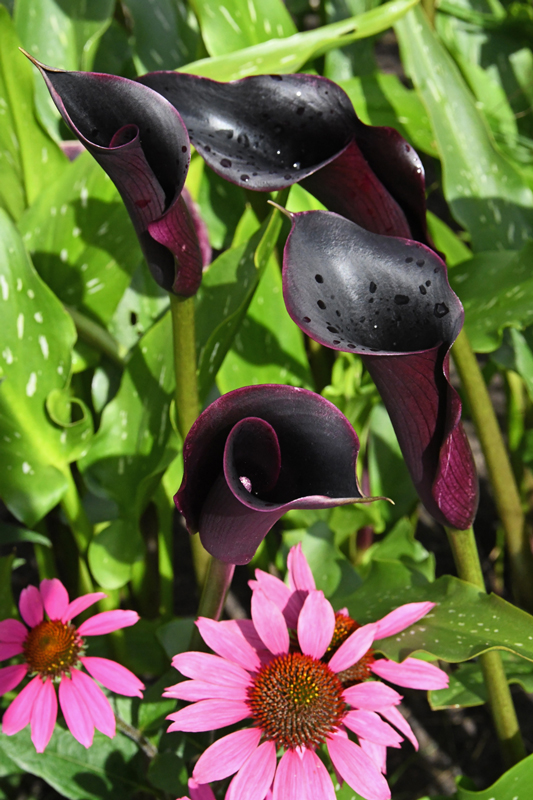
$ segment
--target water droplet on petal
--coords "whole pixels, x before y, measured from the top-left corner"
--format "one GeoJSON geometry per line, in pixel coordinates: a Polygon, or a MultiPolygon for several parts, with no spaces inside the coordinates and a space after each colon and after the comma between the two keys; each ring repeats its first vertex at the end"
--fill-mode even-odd
{"type": "Polygon", "coordinates": [[[449,313],[449,309],[446,304],[442,302],[443,303],[436,303],[434,307],[434,313],[435,317],[440,318],[444,317],[449,313]]]}
{"type": "Polygon", "coordinates": [[[398,294],[394,296],[394,302],[398,305],[405,305],[409,303],[409,297],[405,295],[399,294],[398,294]]]}

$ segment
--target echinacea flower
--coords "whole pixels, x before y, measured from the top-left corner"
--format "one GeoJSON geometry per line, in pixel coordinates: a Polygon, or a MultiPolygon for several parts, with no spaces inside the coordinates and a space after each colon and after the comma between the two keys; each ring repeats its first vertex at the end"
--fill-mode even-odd
{"type": "Polygon", "coordinates": [[[215,796],[209,785],[202,785],[198,783],[192,778],[188,782],[188,786],[190,798],[185,796],[176,800],[215,800],[215,796]]]}
{"type": "MultiPolygon", "coordinates": [[[[372,673],[346,680],[346,671],[354,671],[365,657],[375,639],[398,632],[422,618],[435,605],[429,602],[404,605],[377,622],[358,627],[340,642],[335,638],[340,628],[331,605],[316,588],[300,550],[292,552],[290,578],[295,589],[285,586],[292,616],[290,625],[279,604],[280,586],[276,602],[264,590],[260,579],[252,594],[251,621],[216,622],[202,617],[197,622],[202,637],[215,654],[192,652],[176,655],[171,663],[185,676],[192,679],[168,688],[164,695],[194,702],[170,716],[170,731],[212,731],[250,718],[253,725],[220,738],[203,753],[193,770],[193,778],[201,784],[224,779],[235,773],[227,794],[233,800],[263,800],[271,788],[273,800],[335,800],[334,784],[316,750],[325,744],[337,774],[367,800],[388,800],[391,792],[382,773],[386,746],[398,747],[402,738],[393,725],[415,741],[410,728],[396,708],[402,698],[395,690],[379,681],[366,680],[372,673]],[[359,744],[350,737],[349,732],[357,734],[359,744]],[[277,749],[284,750],[278,765],[277,749]]],[[[420,661],[426,681],[441,688],[448,683],[444,672],[420,661]]],[[[412,666],[404,667],[405,675],[412,666]]]]}
{"type": "Polygon", "coordinates": [[[196,227],[182,194],[190,160],[190,144],[186,129],[177,111],[160,94],[134,81],[113,75],[84,72],[70,72],[45,66],[32,57],[28,56],[41,73],[53,100],[67,125],[114,182],[127,208],[152,275],[159,285],[175,294],[187,297],[195,294],[200,285],[202,273],[202,255],[196,227]]]}
{"type": "Polygon", "coordinates": [[[359,448],[358,437],[347,419],[333,404],[311,391],[282,385],[258,385],[232,391],[213,402],[196,420],[184,442],[184,474],[182,484],[174,499],[178,510],[184,515],[189,533],[199,531],[205,550],[223,562],[237,564],[248,563],[265,535],[285,512],[293,508],[324,508],[372,500],[361,495],[356,478],[356,461],[359,448]]]}
{"type": "Polygon", "coordinates": [[[69,602],[68,593],[61,581],[55,579],[41,581],[40,588],[29,586],[20,595],[19,610],[25,625],[14,619],[0,621],[0,661],[22,654],[24,662],[0,668],[0,695],[11,691],[28,675],[31,679],[9,706],[3,716],[2,729],[4,734],[13,735],[31,723],[31,738],[37,752],[43,752],[51,738],[56,721],[58,706],[55,686],[58,687],[59,703],[67,725],[75,738],[87,749],[92,743],[95,728],[111,738],[115,733],[115,717],[108,700],[98,685],[81,670],[82,665],[92,677],[108,689],[121,695],[142,697],[143,684],[136,676],[123,666],[110,659],[85,655],[85,637],[105,634],[135,624],[139,618],[135,611],[124,610],[104,611],[86,620],[77,627],[70,621],[106,595],[100,592],[88,594],[69,602]]]}
{"type": "Polygon", "coordinates": [[[449,286],[445,264],[434,251],[422,244],[406,239],[372,233],[339,215],[321,210],[291,215],[292,227],[284,250],[283,271],[283,293],[288,312],[297,325],[310,337],[332,349],[360,354],[384,401],[417,492],[427,509],[439,523],[463,530],[471,525],[477,508],[478,484],[472,454],[460,420],[462,403],[448,379],[450,349],[462,327],[464,314],[461,302],[449,286]]]}

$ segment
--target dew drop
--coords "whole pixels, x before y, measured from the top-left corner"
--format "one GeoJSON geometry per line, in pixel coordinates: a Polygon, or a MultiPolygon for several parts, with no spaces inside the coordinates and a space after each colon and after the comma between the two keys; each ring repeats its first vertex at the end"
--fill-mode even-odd
{"type": "Polygon", "coordinates": [[[340,344],[340,340],[336,339],[331,342],[335,345],[336,345],[340,344]]]}
{"type": "Polygon", "coordinates": [[[306,315],[303,319],[304,322],[309,323],[311,322],[311,318],[310,318],[307,316],[306,315]]]}
{"type": "Polygon", "coordinates": [[[337,311],[335,312],[337,317],[341,317],[341,312],[339,310],[335,310],[337,311]]]}
{"type": "Polygon", "coordinates": [[[204,148],[205,151],[207,152],[211,152],[211,147],[209,145],[205,145],[204,148]]]}
{"type": "Polygon", "coordinates": [[[444,317],[449,313],[449,309],[446,304],[442,302],[443,303],[436,303],[434,307],[434,313],[435,317],[440,318],[444,317]]]}
{"type": "Polygon", "coordinates": [[[326,304],[322,300],[318,300],[317,303],[318,307],[323,310],[327,309],[326,308],[326,304]]]}
{"type": "Polygon", "coordinates": [[[394,302],[398,305],[405,305],[409,303],[409,297],[405,295],[399,294],[398,294],[394,296],[394,302]]]}
{"type": "Polygon", "coordinates": [[[421,260],[417,260],[416,264],[418,265],[416,266],[423,267],[425,263],[426,262],[422,259],[419,259],[421,260]]]}
{"type": "Polygon", "coordinates": [[[428,288],[431,284],[431,281],[429,280],[428,279],[425,283],[425,284],[428,288]]]}
{"type": "Polygon", "coordinates": [[[245,147],[249,147],[249,140],[247,135],[243,133],[238,135],[237,140],[238,144],[239,144],[245,147]]]}
{"type": "Polygon", "coordinates": [[[316,274],[315,277],[315,281],[318,283],[323,283],[324,281],[323,276],[319,274],[316,274]]]}
{"type": "Polygon", "coordinates": [[[182,146],[182,148],[181,148],[183,153],[186,153],[188,148],[186,146],[182,146]]]}
{"type": "Polygon", "coordinates": [[[249,175],[245,174],[242,174],[240,177],[241,181],[246,182],[249,180],[249,175]]]}
{"type": "Polygon", "coordinates": [[[293,177],[289,174],[283,176],[284,178],[284,180],[291,180],[292,178],[293,177]]]}
{"type": "Polygon", "coordinates": [[[328,325],[327,328],[329,332],[337,334],[338,333],[338,329],[332,326],[328,325]]]}
{"type": "Polygon", "coordinates": [[[438,267],[434,269],[434,274],[438,274],[440,270],[438,267]]]}
{"type": "Polygon", "coordinates": [[[412,257],[408,257],[405,259],[405,263],[411,263],[414,259],[412,257]]]}
{"type": "Polygon", "coordinates": [[[369,290],[371,293],[375,293],[377,288],[377,285],[372,281],[371,281],[369,286],[369,290]]]}
{"type": "Polygon", "coordinates": [[[294,162],[292,165],[293,168],[298,170],[299,168],[300,170],[300,162],[294,162]]]}
{"type": "Polygon", "coordinates": [[[426,295],[427,294],[427,290],[425,286],[424,285],[420,285],[419,288],[419,290],[422,295],[426,295]]]}
{"type": "Polygon", "coordinates": [[[352,343],[348,343],[348,345],[347,346],[352,349],[356,347],[356,345],[352,343]]]}
{"type": "Polygon", "coordinates": [[[222,167],[229,168],[231,168],[232,164],[232,163],[229,159],[223,158],[220,163],[222,167]]]}

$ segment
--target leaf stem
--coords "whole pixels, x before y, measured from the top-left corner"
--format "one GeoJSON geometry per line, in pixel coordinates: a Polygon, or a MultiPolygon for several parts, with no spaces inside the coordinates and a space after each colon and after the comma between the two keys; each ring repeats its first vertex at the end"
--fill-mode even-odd
{"type": "MultiPolygon", "coordinates": [[[[173,332],[173,345],[176,386],[175,390],[176,416],[179,431],[184,441],[188,432],[200,413],[200,404],[198,390],[195,330],[195,297],[185,298],[170,293],[170,304],[173,332]]],[[[190,539],[195,574],[199,586],[203,586],[205,577],[209,568],[210,556],[202,545],[198,535],[190,539]]]]}
{"type": "Polygon", "coordinates": [[[127,353],[127,349],[116,340],[106,329],[83,314],[73,307],[65,306],[65,310],[69,313],[75,324],[79,338],[105,355],[122,368],[124,368],[127,353]]]}
{"type": "Polygon", "coordinates": [[[503,526],[512,579],[512,591],[517,602],[531,613],[533,609],[533,558],[518,489],[509,458],[486,385],[475,355],[464,330],[459,335],[452,349],[452,354],[470,409],[484,456],[492,487],[497,510],[503,526]]]}
{"type": "Polygon", "coordinates": [[[61,501],[61,506],[70,526],[78,551],[79,583],[79,594],[94,592],[93,584],[86,561],[87,550],[93,535],[93,529],[86,514],[75,482],[69,467],[67,466],[64,471],[68,487],[61,501]]]}
{"type": "MultiPolygon", "coordinates": [[[[512,698],[500,653],[496,649],[479,655],[479,659],[489,700],[492,715],[505,765],[509,768],[524,758],[526,754],[512,698]]],[[[464,531],[446,527],[447,533],[457,569],[460,578],[474,585],[482,591],[486,591],[478,552],[472,527],[464,531]]]]}

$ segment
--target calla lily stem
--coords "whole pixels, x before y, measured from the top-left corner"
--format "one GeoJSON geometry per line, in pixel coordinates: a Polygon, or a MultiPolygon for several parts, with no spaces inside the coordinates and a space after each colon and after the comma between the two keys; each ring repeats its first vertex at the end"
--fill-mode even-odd
{"type": "MultiPolygon", "coordinates": [[[[494,723],[500,744],[502,756],[507,769],[525,758],[526,753],[500,652],[493,650],[479,656],[480,665],[482,670],[494,723]]],[[[476,586],[482,591],[486,591],[473,529],[461,530],[446,528],[458,573],[460,578],[476,586]]]]}
{"type": "Polygon", "coordinates": [[[93,533],[93,529],[84,509],[80,496],[70,469],[67,467],[64,472],[68,487],[61,500],[61,507],[68,521],[78,550],[79,588],[79,595],[95,591],[86,560],[87,552],[93,533]]]}
{"type": "MultiPolygon", "coordinates": [[[[216,620],[220,617],[228,590],[234,573],[235,565],[230,563],[225,563],[211,556],[200,601],[198,615],[216,620]]],[[[195,626],[191,639],[191,649],[203,651],[207,648],[198,630],[195,626]]],[[[200,539],[198,535],[193,538],[200,539]]]]}
{"type": "Polygon", "coordinates": [[[452,354],[470,409],[484,456],[498,513],[504,530],[508,556],[511,570],[513,594],[517,602],[529,612],[533,613],[533,560],[519,493],[508,455],[489,394],[476,358],[465,331],[462,329],[452,349],[452,354]]]}

